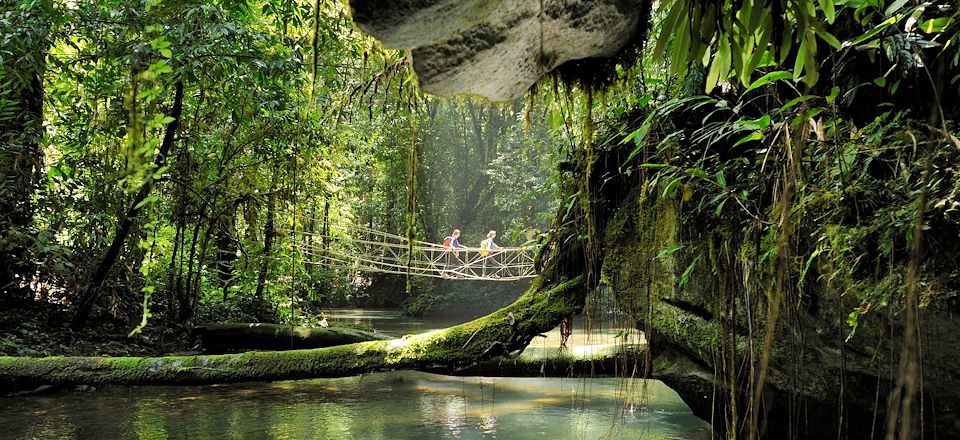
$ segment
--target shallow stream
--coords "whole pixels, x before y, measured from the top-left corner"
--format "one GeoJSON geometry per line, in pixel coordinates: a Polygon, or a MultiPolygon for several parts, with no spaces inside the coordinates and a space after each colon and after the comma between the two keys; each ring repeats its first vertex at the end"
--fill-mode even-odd
{"type": "MultiPolygon", "coordinates": [[[[709,439],[709,425],[696,417],[671,389],[659,382],[611,378],[514,378],[454,377],[407,371],[345,378],[185,387],[107,387],[94,391],[57,393],[50,395],[0,399],[0,438],[21,439],[436,439],[444,438],[559,439],[709,439]]],[[[405,319],[386,312],[345,311],[330,318],[367,320],[388,334],[415,332],[450,324],[405,319]]],[[[585,346],[600,345],[589,339],[622,332],[610,328],[584,333],[585,346]]],[[[544,350],[550,350],[550,335],[539,342],[544,350]]]]}

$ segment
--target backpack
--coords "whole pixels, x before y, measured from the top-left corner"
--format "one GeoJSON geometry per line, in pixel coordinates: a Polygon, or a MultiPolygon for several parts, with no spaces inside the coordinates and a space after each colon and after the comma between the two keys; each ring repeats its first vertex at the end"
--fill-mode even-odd
{"type": "Polygon", "coordinates": [[[451,236],[449,236],[445,238],[443,243],[443,247],[448,250],[450,249],[452,245],[453,237],[451,236]]]}
{"type": "Polygon", "coordinates": [[[479,253],[481,257],[484,257],[490,254],[486,251],[490,248],[490,239],[485,239],[487,240],[483,240],[480,244],[480,250],[484,250],[479,253]]]}

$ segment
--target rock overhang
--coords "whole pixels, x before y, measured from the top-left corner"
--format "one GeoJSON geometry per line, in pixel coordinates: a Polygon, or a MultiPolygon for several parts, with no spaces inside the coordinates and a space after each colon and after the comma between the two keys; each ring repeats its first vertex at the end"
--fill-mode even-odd
{"type": "Polygon", "coordinates": [[[423,91],[438,95],[472,94],[482,96],[493,101],[507,101],[519,97],[542,77],[568,61],[613,56],[629,43],[640,27],[644,8],[641,0],[350,0],[354,20],[361,29],[378,39],[388,49],[410,49],[413,66],[423,91]]]}

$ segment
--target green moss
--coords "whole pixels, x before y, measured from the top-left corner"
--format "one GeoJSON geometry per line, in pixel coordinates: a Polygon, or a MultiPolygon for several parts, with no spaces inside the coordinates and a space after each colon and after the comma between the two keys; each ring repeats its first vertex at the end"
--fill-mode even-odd
{"type": "Polygon", "coordinates": [[[557,325],[561,319],[579,310],[583,303],[583,277],[578,277],[558,284],[546,292],[541,291],[539,282],[513,304],[489,315],[448,329],[387,341],[372,341],[317,349],[196,356],[174,356],[149,358],[127,357],[63,357],[41,358],[0,357],[0,386],[25,387],[38,384],[186,384],[344,376],[367,372],[441,365],[459,365],[481,361],[498,353],[488,351],[496,343],[504,344],[507,350],[519,349],[517,333],[532,335],[542,333],[557,325]],[[512,312],[517,320],[514,327],[507,323],[505,317],[512,312]]]}

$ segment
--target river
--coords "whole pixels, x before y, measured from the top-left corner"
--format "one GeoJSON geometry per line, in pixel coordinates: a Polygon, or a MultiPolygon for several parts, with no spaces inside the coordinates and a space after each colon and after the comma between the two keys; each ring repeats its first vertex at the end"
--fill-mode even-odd
{"type": "MultiPolygon", "coordinates": [[[[470,439],[492,438],[509,439],[710,439],[709,425],[694,416],[674,392],[660,382],[610,378],[515,378],[453,377],[410,371],[402,371],[348,378],[180,387],[105,387],[94,391],[68,392],[0,400],[0,438],[21,439],[413,439],[455,438],[470,439]]],[[[450,323],[403,318],[390,311],[333,311],[328,319],[370,323],[388,334],[411,333],[450,323]]],[[[603,336],[627,339],[621,331],[610,326],[585,332],[579,341],[571,340],[572,349],[604,346],[603,336]]],[[[528,350],[549,351],[556,336],[548,334],[528,350]]]]}

